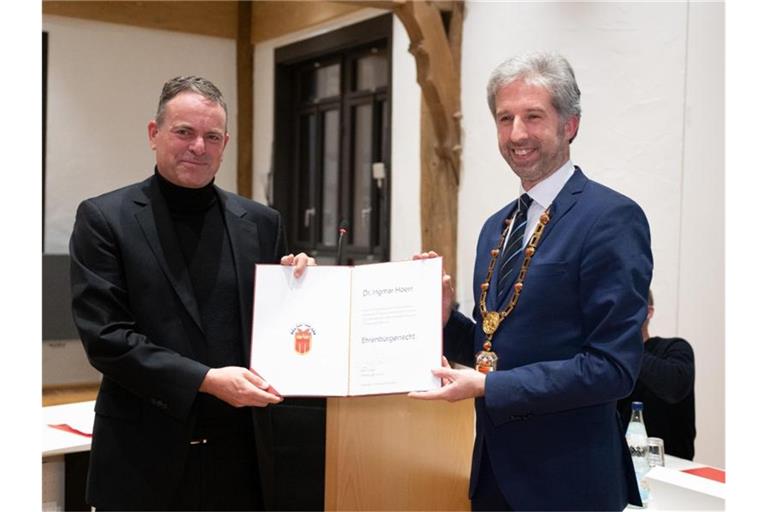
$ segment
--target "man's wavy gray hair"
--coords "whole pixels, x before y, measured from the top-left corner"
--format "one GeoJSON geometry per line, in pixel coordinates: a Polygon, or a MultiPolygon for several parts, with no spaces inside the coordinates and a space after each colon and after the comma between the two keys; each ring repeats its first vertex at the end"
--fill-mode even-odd
{"type": "Polygon", "coordinates": [[[495,117],[495,102],[496,94],[500,88],[520,79],[529,84],[543,86],[548,90],[551,96],[553,106],[563,120],[575,116],[580,117],[581,113],[580,100],[580,91],[572,68],[566,59],[559,54],[551,53],[532,53],[514,57],[505,61],[495,68],[491,74],[487,86],[487,100],[491,112],[495,117]]]}

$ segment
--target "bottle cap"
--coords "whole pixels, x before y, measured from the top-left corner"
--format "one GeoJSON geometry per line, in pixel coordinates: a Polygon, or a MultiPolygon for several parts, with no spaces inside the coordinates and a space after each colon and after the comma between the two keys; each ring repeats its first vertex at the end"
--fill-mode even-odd
{"type": "Polygon", "coordinates": [[[643,407],[643,403],[639,401],[634,401],[636,402],[632,402],[631,407],[633,411],[637,411],[638,410],[642,411],[643,407]]]}

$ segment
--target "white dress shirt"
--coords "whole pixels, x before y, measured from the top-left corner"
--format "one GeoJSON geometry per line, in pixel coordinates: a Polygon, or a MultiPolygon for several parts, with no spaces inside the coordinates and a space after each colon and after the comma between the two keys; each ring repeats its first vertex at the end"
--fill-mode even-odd
{"type": "MultiPolygon", "coordinates": [[[[527,191],[520,187],[518,200],[526,192],[532,200],[527,215],[525,232],[524,247],[529,241],[538,222],[540,216],[551,204],[575,171],[575,167],[569,159],[562,167],[527,191]]],[[[510,229],[504,242],[505,247],[511,231],[510,229]]]]}

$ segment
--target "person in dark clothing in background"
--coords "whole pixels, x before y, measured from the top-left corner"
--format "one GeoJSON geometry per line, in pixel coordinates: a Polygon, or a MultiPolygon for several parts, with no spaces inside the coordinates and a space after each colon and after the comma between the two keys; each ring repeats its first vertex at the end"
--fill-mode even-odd
{"type": "Polygon", "coordinates": [[[694,441],[696,436],[694,386],[695,371],[693,349],[687,341],[681,338],[672,338],[650,337],[648,327],[654,313],[654,300],[652,294],[649,290],[647,318],[642,327],[644,350],[641,369],[635,388],[630,396],[617,403],[625,430],[631,416],[631,402],[640,401],[644,403],[643,414],[648,436],[663,438],[665,453],[690,460],[694,458],[694,441]]]}

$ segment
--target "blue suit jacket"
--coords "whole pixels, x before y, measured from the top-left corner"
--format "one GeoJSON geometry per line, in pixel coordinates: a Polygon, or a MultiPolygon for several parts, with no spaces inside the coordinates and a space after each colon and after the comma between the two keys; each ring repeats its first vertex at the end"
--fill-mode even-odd
{"type": "MultiPolygon", "coordinates": [[[[646,301],[652,270],[649,225],[640,207],[627,197],[588,179],[578,168],[552,203],[550,220],[529,269],[517,307],[500,326],[493,339],[493,348],[499,357],[499,369],[487,376],[485,396],[476,400],[476,434],[469,494],[473,496],[485,444],[496,480],[509,505],[516,510],[622,510],[628,502],[640,503],[632,465],[616,409],[616,400],[630,394],[639,371],[642,352],[641,326],[646,316],[646,301]]],[[[480,350],[484,340],[478,306],[480,286],[486,275],[491,253],[516,202],[512,202],[486,220],[479,237],[474,274],[474,321],[454,311],[445,329],[445,351],[448,358],[474,367],[474,353],[480,350]]],[[[504,310],[504,304],[496,304],[496,274],[489,287],[488,310],[504,310]]]]}

